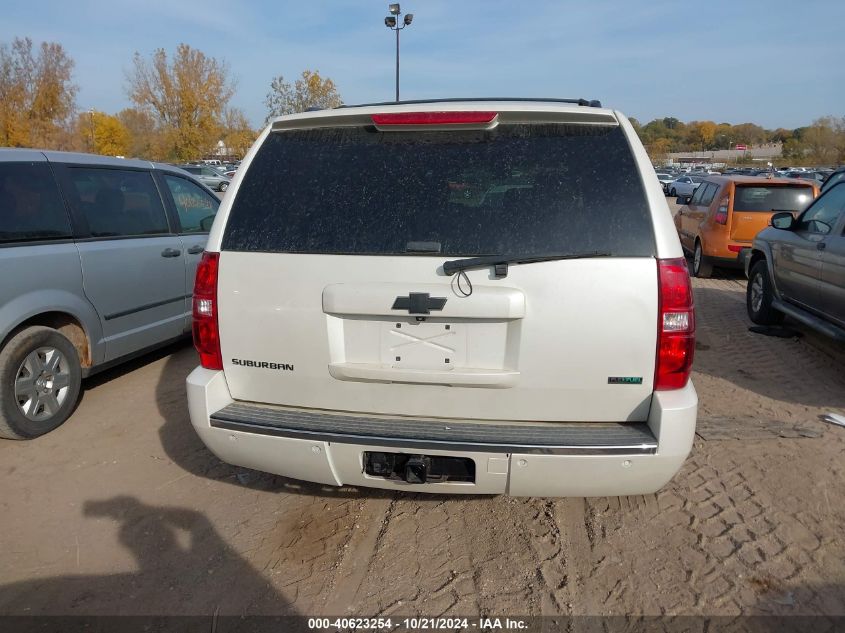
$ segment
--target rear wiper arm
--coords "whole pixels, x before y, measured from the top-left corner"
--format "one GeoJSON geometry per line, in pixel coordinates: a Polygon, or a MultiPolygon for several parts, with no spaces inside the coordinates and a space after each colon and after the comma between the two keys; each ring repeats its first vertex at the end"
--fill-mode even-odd
{"type": "Polygon", "coordinates": [[[511,256],[495,255],[445,261],[443,265],[444,272],[448,275],[452,275],[458,272],[473,269],[483,268],[489,266],[494,266],[494,273],[496,277],[506,277],[508,264],[524,264],[550,261],[589,258],[608,257],[612,255],[607,252],[593,251],[591,252],[549,255],[521,256],[511,256]]]}

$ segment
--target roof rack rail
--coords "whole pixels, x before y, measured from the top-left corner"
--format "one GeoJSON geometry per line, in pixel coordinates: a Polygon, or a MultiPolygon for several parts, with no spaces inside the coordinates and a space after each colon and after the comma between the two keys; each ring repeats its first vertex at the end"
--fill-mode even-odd
{"type": "Polygon", "coordinates": [[[470,97],[466,98],[456,98],[428,99],[393,101],[357,104],[344,104],[336,107],[341,108],[398,105],[425,104],[471,101],[490,102],[506,101],[529,102],[549,102],[575,104],[579,106],[601,108],[602,106],[599,100],[553,98],[506,97],[470,97]]]}

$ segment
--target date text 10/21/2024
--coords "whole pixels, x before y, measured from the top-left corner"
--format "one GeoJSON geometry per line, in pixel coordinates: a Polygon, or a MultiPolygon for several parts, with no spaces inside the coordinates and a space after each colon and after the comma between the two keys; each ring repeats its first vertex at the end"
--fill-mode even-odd
{"type": "Polygon", "coordinates": [[[390,618],[308,618],[308,629],[313,630],[344,631],[353,631],[358,630],[367,631],[390,630],[415,631],[438,630],[473,630],[484,631],[507,630],[528,630],[528,624],[525,620],[507,618],[485,617],[471,620],[467,618],[436,618],[415,617],[398,619],[390,618]]]}

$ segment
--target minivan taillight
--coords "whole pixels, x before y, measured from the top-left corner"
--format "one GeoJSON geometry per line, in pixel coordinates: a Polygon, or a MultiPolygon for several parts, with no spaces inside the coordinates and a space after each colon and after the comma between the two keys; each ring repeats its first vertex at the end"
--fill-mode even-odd
{"type": "Polygon", "coordinates": [[[695,345],[694,336],[695,326],[692,288],[685,258],[658,260],[658,326],[657,351],[654,386],[655,390],[670,390],[685,387],[691,371],[695,345]]]}
{"type": "Polygon", "coordinates": [[[200,363],[205,369],[219,370],[223,369],[217,317],[217,288],[219,253],[204,252],[197,268],[193,296],[193,338],[195,347],[200,357],[200,363]]]}

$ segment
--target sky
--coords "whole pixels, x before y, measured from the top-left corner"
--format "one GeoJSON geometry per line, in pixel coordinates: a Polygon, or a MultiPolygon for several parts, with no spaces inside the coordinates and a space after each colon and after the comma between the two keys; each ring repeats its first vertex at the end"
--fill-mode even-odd
{"type": "MultiPolygon", "coordinates": [[[[401,97],[407,99],[449,97],[580,97],[597,100],[643,122],[660,117],[735,123],[754,122],[768,128],[803,126],[824,115],[845,116],[845,37],[845,0],[789,0],[571,0],[522,2],[495,0],[405,0],[402,10],[414,14],[413,24],[401,33],[401,97]]],[[[394,99],[395,37],[384,25],[388,2],[369,0],[84,0],[2,1],[1,44],[17,36],[61,43],[76,63],[77,107],[114,113],[131,105],[126,95],[126,75],[136,51],[148,58],[157,47],[172,53],[182,41],[227,64],[238,85],[230,105],[241,108],[255,127],[262,124],[267,113],[263,102],[273,77],[280,74],[291,80],[308,68],[334,80],[346,104],[394,99]]]]}

